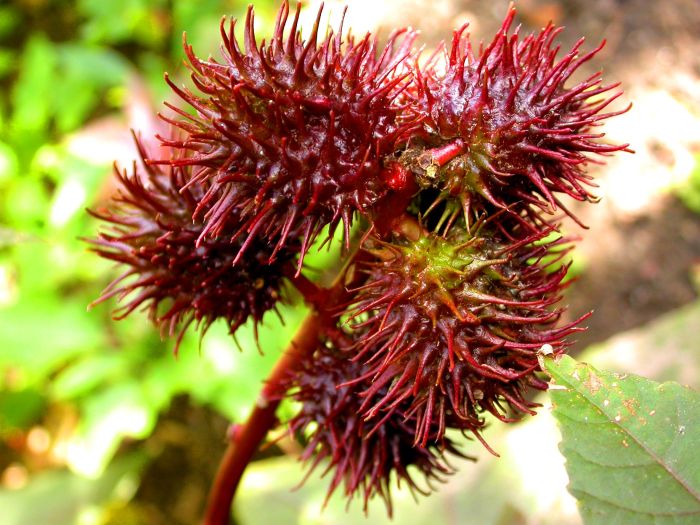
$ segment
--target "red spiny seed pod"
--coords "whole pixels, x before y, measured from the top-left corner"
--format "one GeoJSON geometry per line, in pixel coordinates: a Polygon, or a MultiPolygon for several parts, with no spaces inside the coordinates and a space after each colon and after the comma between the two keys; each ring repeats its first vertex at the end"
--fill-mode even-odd
{"type": "Polygon", "coordinates": [[[187,328],[194,323],[205,332],[216,319],[223,318],[232,334],[248,319],[252,318],[257,326],[266,311],[273,309],[280,299],[284,265],[290,264],[295,254],[295,249],[283,251],[270,263],[274,242],[257,239],[251,243],[244,256],[234,263],[243,241],[231,242],[229,233],[239,226],[232,218],[219,237],[209,237],[198,243],[204,224],[192,219],[193,212],[206,189],[196,184],[184,188],[189,168],[170,168],[163,170],[147,166],[146,174],[117,172],[120,190],[111,209],[91,214],[107,223],[109,227],[95,239],[88,240],[100,256],[117,262],[126,267],[123,273],[106,288],[94,305],[115,296],[124,304],[115,311],[115,318],[121,319],[140,307],[147,310],[154,323],[159,326],[163,335],[177,336],[176,351],[187,328]]]}
{"type": "MultiPolygon", "coordinates": [[[[290,379],[290,397],[301,405],[299,411],[289,422],[290,432],[306,443],[301,459],[309,464],[309,474],[325,461],[324,475],[329,472],[331,476],[328,498],[342,483],[345,496],[350,499],[356,494],[361,494],[366,512],[368,501],[376,495],[383,499],[390,515],[392,509],[391,488],[392,472],[398,486],[404,481],[412,491],[426,495],[434,489],[433,482],[442,482],[445,476],[454,472],[447,460],[448,455],[472,459],[462,454],[448,438],[437,439],[434,425],[429,431],[435,439],[427,446],[415,446],[412,417],[403,414],[400,407],[379,423],[365,421],[359,412],[362,399],[357,395],[369,384],[361,382],[350,385],[342,385],[366,373],[365,365],[347,358],[345,353],[329,345],[321,347],[290,379]],[[416,476],[423,477],[424,483],[417,480],[416,476]]],[[[386,394],[385,389],[376,393],[377,399],[386,394]]]]}
{"type": "Polygon", "coordinates": [[[498,207],[519,210],[524,206],[533,206],[548,213],[560,208],[569,213],[558,198],[562,193],[579,201],[595,199],[589,191],[591,177],[582,170],[592,155],[605,155],[627,149],[628,144],[612,145],[599,141],[605,134],[593,131],[605,119],[626,111],[605,112],[606,108],[621,95],[617,84],[603,85],[600,71],[572,86],[566,86],[572,75],[602,49],[604,42],[597,48],[579,57],[583,38],[559,60],[555,40],[561,29],[550,24],[538,33],[521,38],[518,29],[509,34],[515,11],[512,6],[492,43],[474,52],[465,26],[455,32],[451,47],[445,54],[444,72],[436,71],[442,66],[434,59],[424,72],[417,71],[415,84],[416,110],[424,120],[423,138],[426,150],[418,156],[421,184],[441,189],[443,199],[454,198],[461,200],[466,214],[475,202],[487,201],[498,207]]]}
{"type": "Polygon", "coordinates": [[[503,237],[489,223],[475,226],[471,234],[455,227],[444,237],[429,233],[415,241],[392,244],[375,241],[375,261],[364,266],[369,279],[359,290],[351,313],[356,328],[368,333],[358,342],[355,359],[365,363],[368,371],[356,380],[368,384],[362,405],[362,414],[371,419],[380,420],[399,406],[409,403],[408,415],[415,418],[415,443],[424,447],[433,437],[436,424],[438,439],[448,426],[478,435],[483,423],[480,414],[486,411],[505,421],[509,420],[506,407],[531,414],[533,405],[522,395],[528,387],[544,390],[547,385],[533,374],[538,368],[537,351],[550,344],[555,354],[563,352],[566,345],[564,337],[573,332],[580,321],[557,327],[562,310],[553,307],[559,300],[568,266],[560,263],[566,251],[563,240],[547,240],[544,233],[529,234],[521,239],[503,237]]]}
{"type": "Polygon", "coordinates": [[[409,82],[403,64],[410,55],[415,33],[405,30],[395,32],[381,51],[369,34],[358,41],[348,34],[343,43],[342,26],[336,35],[330,30],[319,43],[320,9],[308,40],[304,41],[298,28],[299,5],[288,30],[289,6],[285,0],[279,10],[274,32],[268,44],[256,41],[252,7],[248,9],[243,36],[244,48],[238,47],[233,19],[227,32],[222,20],[223,62],[196,58],[190,46],[184,45],[198,94],[169,84],[181,98],[196,110],[196,117],[170,105],[182,118],[171,122],[185,133],[184,139],[163,139],[164,143],[187,153],[180,158],[151,161],[192,167],[192,182],[206,181],[210,189],[200,200],[194,215],[205,220],[199,242],[209,236],[220,236],[230,214],[241,218],[241,232],[247,232],[250,239],[275,235],[278,249],[284,246],[292,231],[300,231],[303,239],[299,267],[311,241],[328,225],[332,231],[343,221],[346,240],[356,211],[369,217],[371,206],[393,189],[382,174],[384,157],[393,153],[397,141],[416,125],[410,122],[399,123],[400,104],[396,100],[409,82]]]}

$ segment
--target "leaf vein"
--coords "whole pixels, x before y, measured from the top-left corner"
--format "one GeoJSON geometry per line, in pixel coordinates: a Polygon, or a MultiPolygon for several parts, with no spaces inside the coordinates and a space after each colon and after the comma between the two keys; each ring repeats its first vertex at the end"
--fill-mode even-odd
{"type": "Polygon", "coordinates": [[[584,461],[586,461],[594,465],[599,466],[604,468],[615,469],[640,468],[645,468],[651,466],[657,466],[655,462],[642,463],[628,464],[624,465],[612,464],[607,464],[593,459],[574,448],[572,448],[572,452],[578,455],[584,461]]]}
{"type": "Polygon", "coordinates": [[[689,516],[700,515],[700,509],[691,511],[665,512],[647,512],[632,508],[614,501],[608,500],[581,489],[575,489],[576,492],[587,497],[617,508],[637,514],[656,517],[667,516],[671,517],[680,516],[689,516]]]}
{"type": "MultiPolygon", "coordinates": [[[[673,469],[668,465],[662,461],[661,457],[658,456],[655,451],[646,446],[644,442],[640,439],[628,428],[613,419],[610,423],[618,427],[632,439],[647,453],[665,470],[669,473],[674,480],[679,484],[693,497],[700,503],[700,493],[688,484],[688,482],[683,478],[673,469]]],[[[608,415],[590,396],[576,388],[576,384],[572,383],[564,374],[558,374],[558,381],[564,381],[569,388],[574,392],[580,393],[590,404],[608,417],[608,415]]],[[[591,369],[588,373],[593,373],[591,369]]]]}

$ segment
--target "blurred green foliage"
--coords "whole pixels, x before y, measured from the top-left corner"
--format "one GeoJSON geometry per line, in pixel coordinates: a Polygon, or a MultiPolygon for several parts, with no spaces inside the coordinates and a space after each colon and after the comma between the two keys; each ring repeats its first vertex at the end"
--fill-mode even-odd
{"type": "MultiPolygon", "coordinates": [[[[238,1],[92,0],[20,0],[0,7],[0,474],[4,485],[14,483],[7,473],[14,469],[29,475],[21,491],[0,488],[3,524],[44,524],[103,523],[99,503],[132,497],[134,490],[124,490],[124,478],[138,485],[138,473],[148,459],[142,454],[117,454],[125,437],[141,439],[152,434],[159,413],[168,407],[173,396],[186,391],[198,404],[210,406],[231,420],[243,419],[269,369],[305,312],[298,304],[283,307],[284,327],[274,314],[267,317],[259,339],[265,355],[258,354],[250,328],[236,336],[244,352],[239,352],[223,326],[215,325],[201,344],[196,333],[186,336],[177,359],[172,356],[173,341],[162,341],[143,315],[116,324],[110,318],[111,302],[86,313],[86,307],[115,275],[114,267],[89,252],[81,237],[94,237],[99,225],[83,211],[105,199],[111,175],[110,132],[128,137],[127,113],[133,77],[139,77],[154,101],[162,100],[168,92],[162,78],[164,70],[183,75],[182,31],[187,29],[190,43],[203,54],[216,52],[221,15],[243,16],[246,4],[238,1]],[[34,454],[27,445],[33,429],[48,430],[50,448],[34,454]],[[56,413],[77,414],[67,432],[63,427],[70,418],[55,418],[56,413]],[[41,508],[28,511],[41,498],[41,508]],[[46,498],[53,490],[59,497],[46,498]]],[[[268,29],[273,7],[257,4],[262,33],[268,29]]]]}

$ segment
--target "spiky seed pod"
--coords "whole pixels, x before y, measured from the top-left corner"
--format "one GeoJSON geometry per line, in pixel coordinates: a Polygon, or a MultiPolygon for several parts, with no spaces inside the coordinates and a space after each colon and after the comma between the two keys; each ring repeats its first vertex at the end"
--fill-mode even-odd
{"type": "Polygon", "coordinates": [[[579,40],[561,59],[556,59],[560,47],[554,42],[561,29],[550,24],[537,34],[531,34],[521,39],[518,29],[509,34],[516,10],[511,7],[494,41],[474,52],[465,26],[455,32],[443,72],[437,72],[437,61],[433,61],[423,73],[417,71],[415,87],[417,112],[424,118],[425,151],[419,155],[421,183],[442,190],[441,199],[454,198],[460,200],[466,216],[470,207],[487,203],[520,212],[524,206],[548,213],[560,208],[569,213],[558,197],[563,194],[580,201],[596,199],[590,194],[591,178],[582,169],[593,155],[604,155],[627,149],[628,144],[614,145],[599,142],[605,134],[593,131],[603,120],[626,111],[603,112],[622,93],[616,89],[620,84],[603,85],[600,71],[572,86],[566,86],[573,74],[600,51],[604,44],[579,57],[583,39],[579,40]]]}
{"type": "Polygon", "coordinates": [[[533,405],[523,396],[527,387],[545,390],[547,385],[533,374],[538,369],[537,352],[544,344],[551,345],[555,353],[561,353],[566,345],[563,337],[577,330],[576,322],[559,327],[555,326],[562,310],[552,307],[560,298],[567,267],[559,262],[566,252],[562,239],[546,241],[543,233],[508,239],[495,233],[491,225],[483,224],[472,233],[453,228],[447,237],[428,234],[414,242],[408,241],[393,244],[378,242],[372,252],[377,259],[365,266],[369,281],[359,289],[352,315],[356,329],[366,330],[368,335],[359,342],[355,359],[367,364],[367,372],[356,381],[368,383],[361,409],[366,417],[377,420],[406,404],[410,407],[405,413],[413,417],[415,442],[424,447],[434,436],[441,437],[446,427],[455,427],[474,434],[481,440],[479,432],[483,425],[481,414],[486,411],[505,421],[509,421],[508,408],[531,413],[533,405]]]}
{"type": "Polygon", "coordinates": [[[280,299],[284,268],[295,256],[295,249],[279,251],[275,261],[269,262],[275,242],[256,238],[245,254],[233,265],[244,239],[231,243],[230,233],[239,227],[234,218],[230,218],[219,237],[209,237],[198,243],[205,223],[192,220],[192,214],[207,188],[199,185],[184,187],[189,177],[189,168],[158,169],[147,166],[145,174],[138,174],[135,164],[133,174],[116,171],[120,189],[110,210],[90,213],[109,225],[96,239],[90,239],[95,252],[126,267],[123,273],[106,288],[94,305],[115,296],[124,304],[115,311],[115,318],[121,319],[140,307],[148,311],[150,318],[161,330],[162,335],[177,336],[176,351],[187,328],[195,322],[203,334],[216,319],[221,318],[228,324],[231,334],[248,319],[252,318],[257,326],[266,311],[273,309],[280,299]]]}
{"type": "Polygon", "coordinates": [[[240,234],[247,231],[250,242],[259,237],[277,237],[277,251],[283,247],[294,229],[303,232],[300,264],[309,245],[325,225],[332,231],[343,221],[346,241],[355,211],[369,216],[372,205],[391,189],[382,174],[384,157],[393,152],[397,140],[416,125],[409,122],[398,123],[399,106],[395,99],[408,83],[402,66],[408,56],[416,34],[405,30],[395,32],[381,51],[369,34],[357,41],[349,34],[343,43],[341,27],[336,35],[330,30],[319,43],[320,9],[308,40],[304,41],[298,28],[299,4],[288,32],[289,4],[284,0],[269,44],[256,42],[252,5],[247,12],[243,37],[245,47],[241,50],[236,39],[233,19],[227,32],[222,20],[223,62],[197,58],[189,45],[184,46],[192,71],[192,79],[199,94],[170,85],[198,113],[194,117],[173,106],[169,106],[183,118],[171,122],[185,132],[184,139],[163,139],[167,145],[188,152],[183,158],[161,160],[167,164],[192,166],[192,182],[206,181],[210,189],[200,200],[194,215],[204,219],[200,242],[209,236],[220,237],[229,215],[241,217],[240,234]]]}
{"type": "MultiPolygon", "coordinates": [[[[329,344],[319,348],[313,357],[289,378],[290,397],[301,404],[299,411],[289,422],[290,432],[306,443],[301,459],[310,465],[307,476],[322,463],[326,462],[324,473],[331,476],[328,499],[341,484],[345,495],[349,500],[357,493],[363,498],[365,512],[369,500],[376,496],[383,498],[390,516],[392,508],[391,485],[394,476],[398,487],[404,481],[414,493],[429,494],[434,488],[433,483],[443,481],[445,476],[454,472],[447,460],[448,455],[470,459],[461,453],[448,438],[436,439],[427,446],[414,446],[412,417],[404,414],[401,407],[377,424],[365,421],[358,411],[363,400],[357,394],[370,386],[362,382],[348,386],[341,385],[366,374],[366,367],[361,363],[350,360],[345,353],[329,344]]],[[[377,399],[386,394],[386,389],[376,392],[377,399]]],[[[436,432],[436,427],[430,427],[429,432],[436,432]]]]}

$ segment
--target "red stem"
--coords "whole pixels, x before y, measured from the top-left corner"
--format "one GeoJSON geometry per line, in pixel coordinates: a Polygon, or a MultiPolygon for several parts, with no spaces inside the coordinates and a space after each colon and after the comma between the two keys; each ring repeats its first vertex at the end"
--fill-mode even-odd
{"type": "Polygon", "coordinates": [[[290,266],[283,272],[304,297],[305,301],[315,309],[304,321],[292,340],[289,346],[275,365],[263,388],[252,412],[244,424],[235,431],[221,462],[211,490],[203,525],[228,525],[234,496],[244,471],[268,432],[278,422],[275,414],[284,393],[280,391],[280,385],[289,373],[295,369],[297,365],[316,350],[321,334],[336,324],[334,309],[348,300],[349,291],[362,276],[360,272],[356,272],[350,283],[345,283],[347,269],[358,257],[360,246],[356,246],[330,288],[323,288],[301,274],[297,275],[294,267],[290,266]]]}
{"type": "Polygon", "coordinates": [[[465,143],[459,138],[447,144],[428,150],[421,154],[418,160],[419,165],[424,169],[431,165],[441,167],[465,151],[465,143]]]}
{"type": "Polygon", "coordinates": [[[295,287],[302,295],[306,303],[312,306],[318,311],[323,311],[327,306],[330,290],[320,286],[309,279],[302,274],[297,275],[295,266],[287,265],[284,270],[284,274],[292,283],[295,287]]]}
{"type": "MultiPolygon", "coordinates": [[[[305,301],[315,309],[304,321],[284,353],[276,364],[262,389],[255,406],[245,423],[234,432],[220,465],[212,486],[202,525],[229,525],[232,502],[244,471],[268,432],[277,422],[276,412],[284,393],[280,391],[281,385],[289,373],[316,350],[322,334],[337,338],[344,335],[337,330],[334,310],[348,301],[351,290],[366,277],[362,272],[351,272],[350,282],[346,282],[347,272],[351,265],[367,256],[356,246],[348,256],[345,264],[332,285],[328,288],[322,287],[300,274],[291,266],[285,269],[284,274],[304,297],[305,301]]],[[[422,230],[421,225],[413,217],[403,214],[395,222],[393,229],[409,238],[420,237],[422,230]]]]}
{"type": "Polygon", "coordinates": [[[275,424],[277,419],[275,414],[281,399],[279,384],[294,367],[317,348],[319,336],[325,322],[324,316],[314,312],[306,318],[290,345],[276,364],[261,392],[254,408],[247,420],[230,442],[221,463],[212,487],[203,525],[229,525],[232,501],[243,473],[267,433],[275,424]]]}

